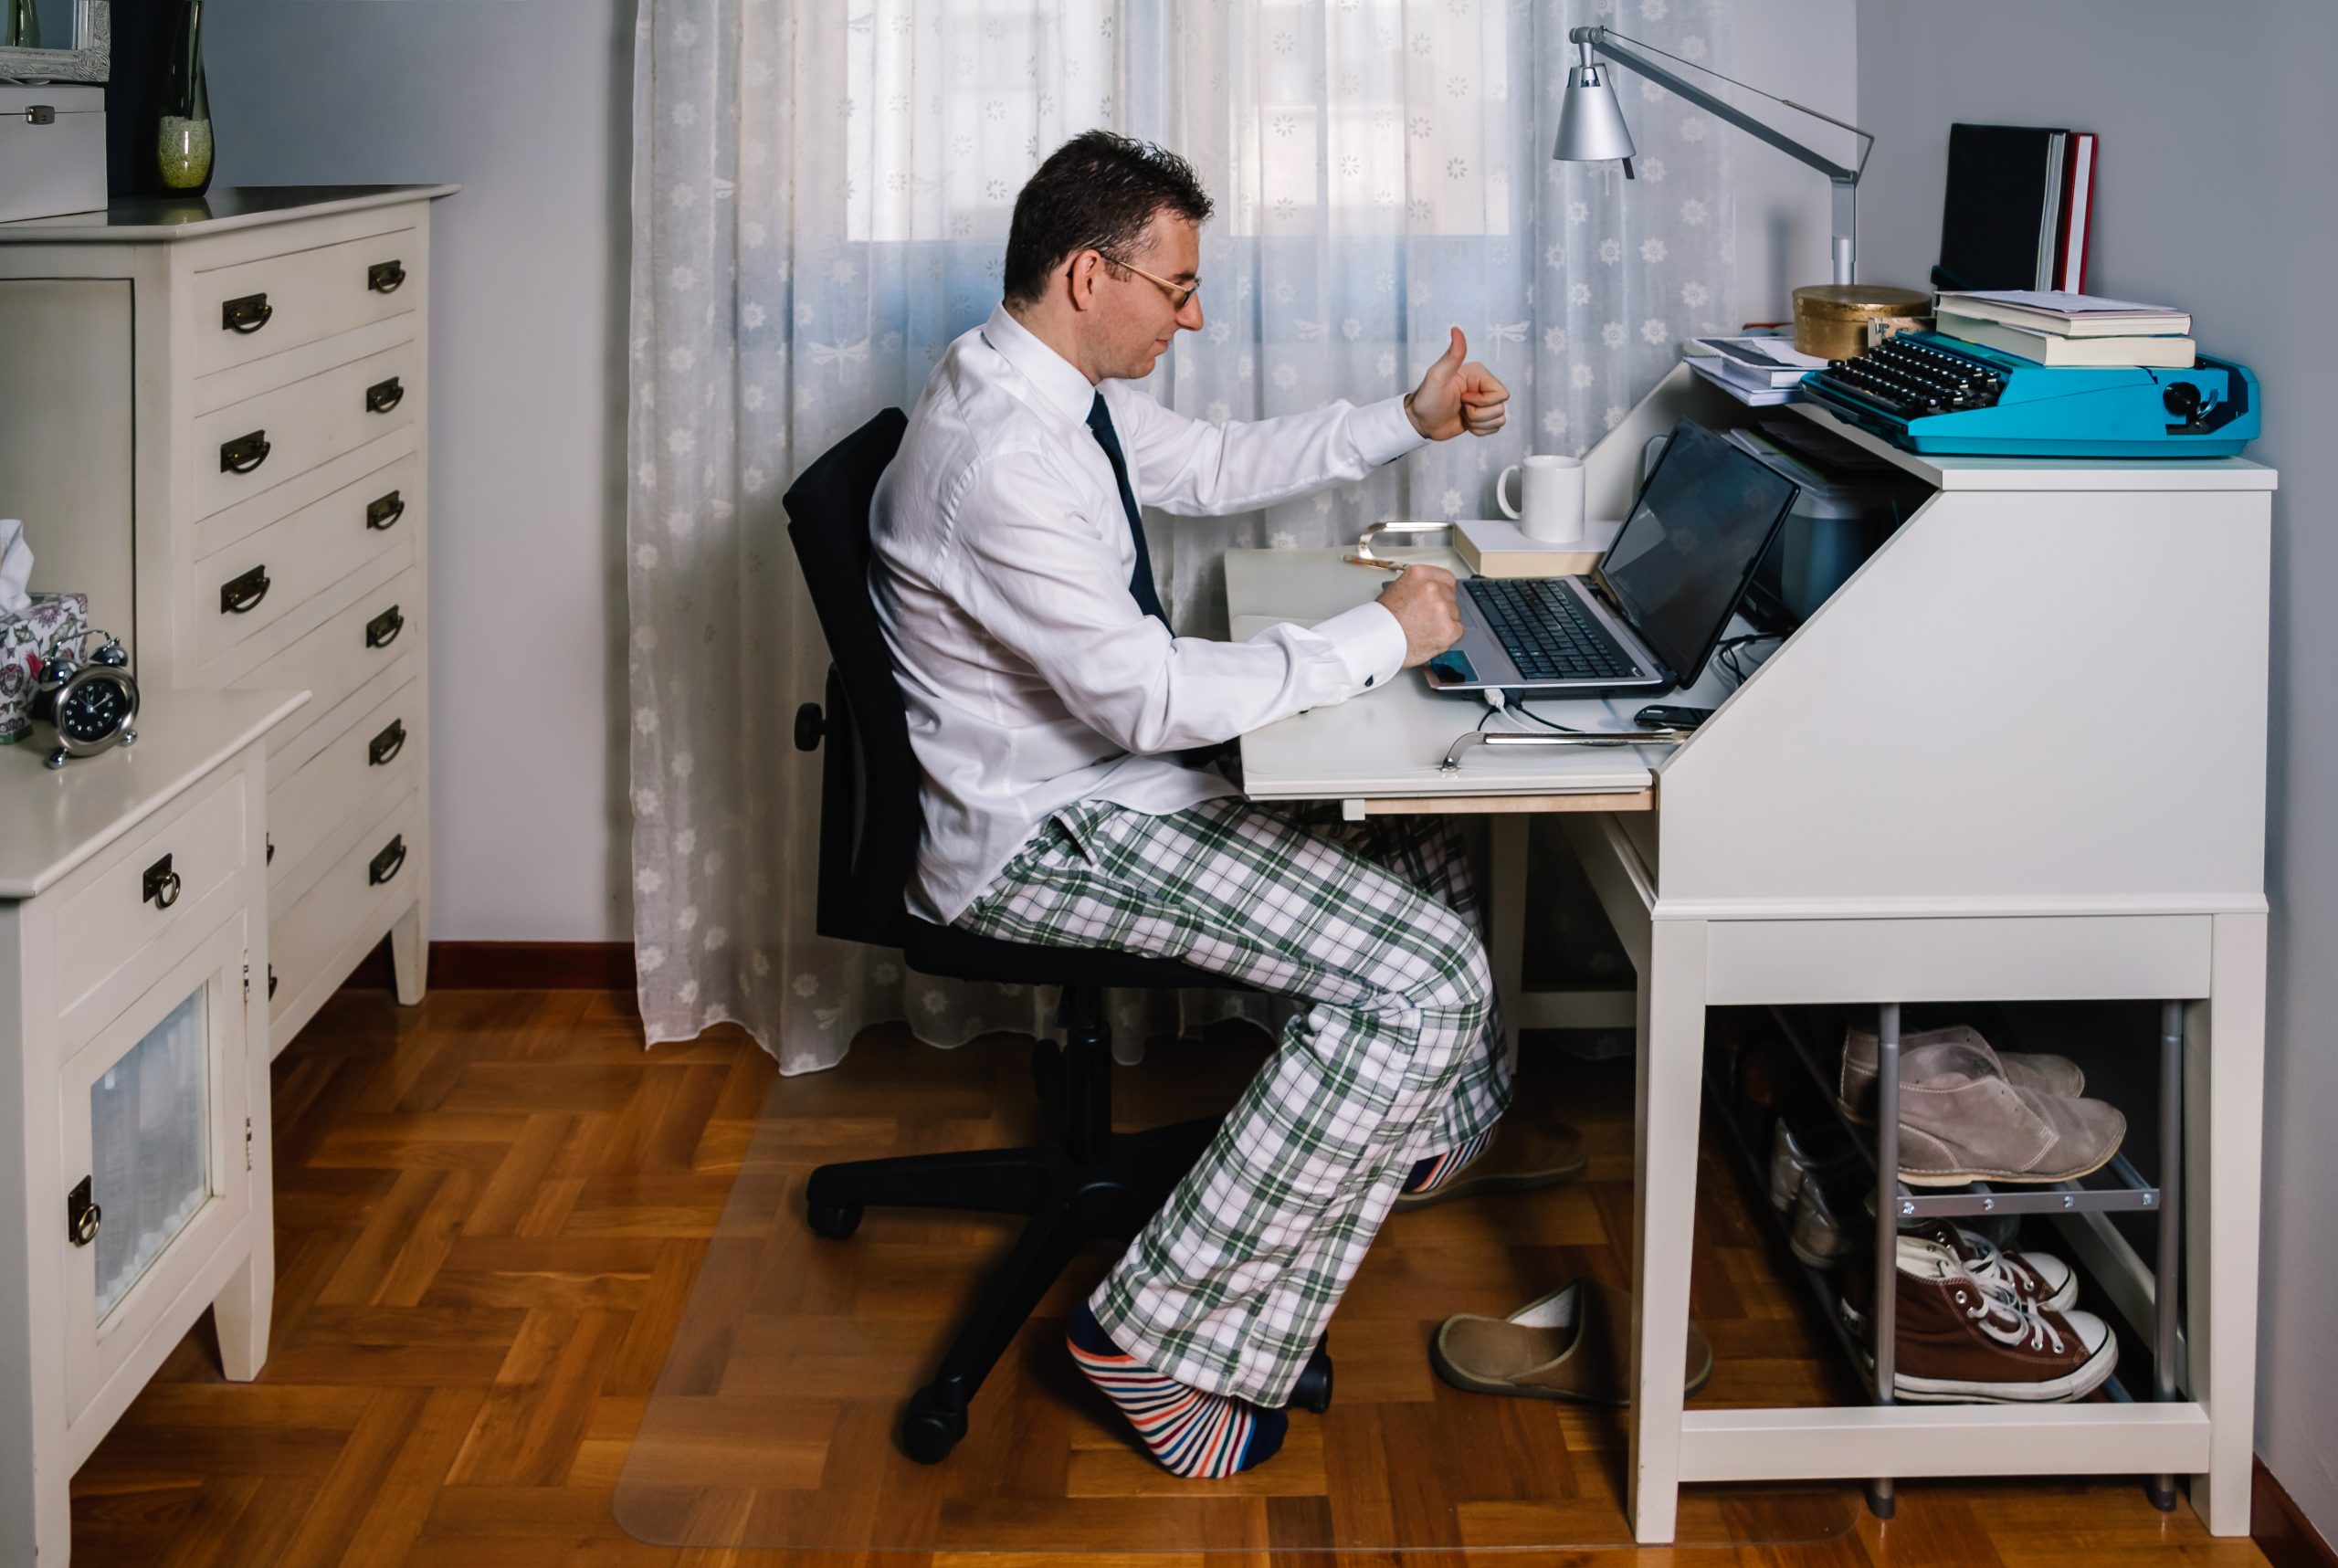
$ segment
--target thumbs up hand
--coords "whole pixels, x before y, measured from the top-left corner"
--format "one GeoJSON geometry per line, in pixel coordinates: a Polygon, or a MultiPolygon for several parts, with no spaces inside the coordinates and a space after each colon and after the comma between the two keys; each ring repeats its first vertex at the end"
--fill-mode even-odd
{"type": "Polygon", "coordinates": [[[1417,388],[1405,398],[1406,412],[1415,427],[1430,439],[1443,442],[1466,431],[1480,437],[1492,435],[1503,426],[1508,390],[1485,364],[1465,361],[1467,343],[1461,330],[1454,327],[1447,353],[1429,367],[1417,388]]]}

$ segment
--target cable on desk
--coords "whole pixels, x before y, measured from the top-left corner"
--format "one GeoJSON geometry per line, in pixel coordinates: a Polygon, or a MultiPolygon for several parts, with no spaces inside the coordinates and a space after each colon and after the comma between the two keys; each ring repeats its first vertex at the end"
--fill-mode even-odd
{"type": "Polygon", "coordinates": [[[1585,733],[1581,730],[1549,720],[1534,712],[1522,701],[1511,703],[1511,709],[1521,716],[1547,729],[1567,733],[1585,733]]]}
{"type": "Polygon", "coordinates": [[[1717,660],[1732,679],[1732,687],[1743,684],[1753,672],[1742,665],[1738,658],[1739,650],[1758,643],[1783,640],[1784,633],[1754,633],[1726,639],[1718,645],[1716,650],[1717,660]]]}

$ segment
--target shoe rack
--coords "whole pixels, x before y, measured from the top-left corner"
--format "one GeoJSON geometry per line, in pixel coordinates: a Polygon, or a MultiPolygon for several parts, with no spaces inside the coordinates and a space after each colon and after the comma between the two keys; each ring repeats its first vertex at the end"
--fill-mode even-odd
{"type": "MultiPolygon", "coordinates": [[[[1914,1188],[1898,1179],[1901,1004],[1879,1007],[1878,1114],[1873,1128],[1860,1126],[1845,1114],[1834,1091],[1836,1069],[1816,1045],[1805,1016],[1775,1005],[1767,1009],[1791,1052],[1873,1175],[1872,1297],[1864,1340],[1846,1326],[1833,1269],[1814,1266],[1793,1253],[1785,1233],[1790,1221],[1767,1202],[1753,1204],[1811,1292],[1816,1305],[1873,1406],[1895,1405],[1897,1238],[1901,1222],[2038,1215],[2082,1223],[2080,1216],[2142,1213],[2156,1215],[2156,1256],[2148,1268],[2119,1233],[2098,1222],[2077,1250],[2098,1258],[2109,1247],[2124,1273],[2151,1279],[2148,1306],[2154,1318],[2152,1400],[2177,1401],[2177,1294],[2181,1253],[2180,1179],[2183,1125],[2183,1003],[2167,1001],[2159,1011],[2159,1146],[2164,1175],[2157,1184],[2145,1179],[2121,1151],[2098,1171],[2078,1180],[2020,1185],[1975,1183],[1955,1189],[1914,1188]]],[[[1760,1191],[1767,1186],[1766,1139],[1751,1139],[1729,1089],[1707,1072],[1704,1088],[1715,1121],[1760,1191]]],[[[1895,1508],[1893,1478],[1873,1476],[1867,1484],[1868,1505],[1879,1519],[1891,1519],[1895,1508]]],[[[2147,1478],[2147,1496],[2162,1512],[2176,1507],[2176,1479],[2164,1473],[2147,1478]]],[[[2101,1391],[2113,1404],[2134,1404],[2137,1395],[2113,1373],[2101,1391]]],[[[2118,1306],[2120,1293],[2112,1289],[2100,1305],[2118,1306]]]]}

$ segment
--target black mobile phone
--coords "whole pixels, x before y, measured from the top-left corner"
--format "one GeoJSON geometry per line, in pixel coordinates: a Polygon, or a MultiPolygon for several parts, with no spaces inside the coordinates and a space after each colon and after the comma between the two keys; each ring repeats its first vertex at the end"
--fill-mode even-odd
{"type": "Polygon", "coordinates": [[[1711,716],[1714,710],[1660,704],[1649,704],[1640,709],[1634,716],[1635,722],[1646,728],[1692,730],[1711,716]]]}

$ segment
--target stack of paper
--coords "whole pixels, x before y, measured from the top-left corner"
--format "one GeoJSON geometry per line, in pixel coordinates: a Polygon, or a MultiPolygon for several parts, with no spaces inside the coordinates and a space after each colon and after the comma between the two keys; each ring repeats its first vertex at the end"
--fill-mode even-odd
{"type": "Polygon", "coordinates": [[[1807,372],[1826,366],[1827,360],[1797,352],[1789,338],[1743,336],[1692,339],[1688,345],[1690,366],[1749,405],[1770,405],[1799,400],[1799,381],[1807,372]]]}

